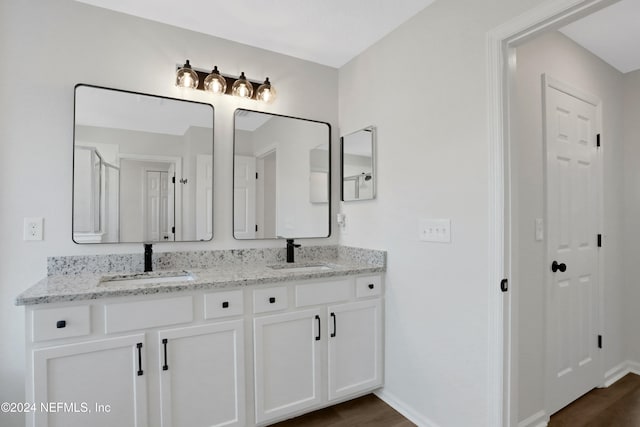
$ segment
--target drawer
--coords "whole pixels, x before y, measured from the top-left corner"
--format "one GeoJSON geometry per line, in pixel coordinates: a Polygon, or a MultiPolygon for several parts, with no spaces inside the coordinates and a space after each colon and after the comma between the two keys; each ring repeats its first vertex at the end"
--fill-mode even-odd
{"type": "Polygon", "coordinates": [[[361,277],[356,278],[356,297],[359,298],[375,296],[380,295],[382,290],[382,278],[378,275],[373,276],[361,277]]]}
{"type": "Polygon", "coordinates": [[[271,288],[254,290],[253,297],[254,308],[253,313],[260,313],[276,311],[286,309],[288,306],[288,300],[287,287],[275,287],[271,288]]]}
{"type": "Polygon", "coordinates": [[[322,304],[337,302],[349,300],[353,294],[353,283],[351,279],[346,279],[342,280],[298,285],[295,288],[295,299],[297,307],[301,307],[322,304]]]}
{"type": "Polygon", "coordinates": [[[184,297],[111,304],[105,305],[105,333],[114,333],[144,329],[182,323],[192,322],[194,317],[193,312],[193,300],[192,296],[184,296],[184,297]]]}
{"type": "Polygon", "coordinates": [[[40,341],[63,338],[83,336],[90,334],[90,305],[79,306],[34,310],[32,316],[32,323],[33,329],[32,333],[33,341],[40,341]]]}
{"type": "Polygon", "coordinates": [[[242,290],[235,290],[233,291],[228,291],[205,294],[204,299],[204,315],[205,319],[211,319],[232,316],[242,315],[244,311],[243,300],[243,294],[242,290]]]}

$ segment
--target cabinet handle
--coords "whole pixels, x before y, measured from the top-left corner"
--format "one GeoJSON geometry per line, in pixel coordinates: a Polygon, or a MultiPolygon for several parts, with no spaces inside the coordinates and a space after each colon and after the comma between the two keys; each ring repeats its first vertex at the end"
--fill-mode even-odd
{"type": "Polygon", "coordinates": [[[273,304],[274,303],[276,302],[276,298],[274,297],[270,297],[269,299],[269,303],[273,304]]]}
{"type": "Polygon", "coordinates": [[[229,303],[228,301],[224,301],[223,303],[222,301],[222,308],[227,308],[229,307],[229,303]]]}
{"type": "Polygon", "coordinates": [[[330,335],[331,337],[335,337],[336,335],[336,317],[335,313],[332,312],[330,315],[333,319],[333,331],[330,335]]]}
{"type": "Polygon", "coordinates": [[[143,375],[142,364],[142,348],[143,344],[141,343],[137,343],[136,346],[138,350],[138,369],[137,374],[138,376],[142,376],[143,375]]]}
{"type": "Polygon", "coordinates": [[[317,320],[318,331],[318,335],[315,338],[316,341],[319,341],[321,338],[321,321],[319,316],[317,315],[315,315],[315,319],[317,320]]]}
{"type": "Polygon", "coordinates": [[[66,326],[66,321],[64,320],[60,320],[56,322],[56,328],[60,329],[61,328],[65,328],[66,326]]]}
{"type": "Polygon", "coordinates": [[[374,284],[372,283],[371,282],[368,286],[369,289],[374,289],[374,284]]]}
{"type": "Polygon", "coordinates": [[[169,368],[167,362],[167,347],[168,339],[164,338],[166,339],[162,339],[163,348],[164,352],[164,364],[162,367],[163,371],[167,371],[169,368]]]}

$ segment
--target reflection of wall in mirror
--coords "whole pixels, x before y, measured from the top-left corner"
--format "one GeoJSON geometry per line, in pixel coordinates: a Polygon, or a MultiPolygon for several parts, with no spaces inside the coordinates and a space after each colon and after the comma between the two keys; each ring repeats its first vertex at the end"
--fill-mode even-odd
{"type": "Polygon", "coordinates": [[[323,144],[327,144],[328,138],[328,127],[324,124],[275,116],[253,132],[252,138],[254,152],[261,153],[269,150],[269,147],[277,146],[277,159],[276,182],[277,193],[276,202],[276,228],[274,236],[265,235],[266,238],[279,236],[288,237],[322,236],[328,234],[328,204],[311,203],[310,184],[311,168],[309,158],[311,150],[323,144]]]}

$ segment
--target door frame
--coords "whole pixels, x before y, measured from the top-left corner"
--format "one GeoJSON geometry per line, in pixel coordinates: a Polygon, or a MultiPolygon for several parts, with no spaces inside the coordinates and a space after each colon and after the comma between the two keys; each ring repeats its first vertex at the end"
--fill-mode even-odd
{"type": "Polygon", "coordinates": [[[512,178],[509,97],[513,82],[511,78],[515,63],[515,47],[547,31],[555,30],[568,23],[617,2],[619,0],[557,0],[546,2],[487,32],[486,41],[487,133],[489,145],[489,182],[488,295],[489,305],[488,328],[488,402],[487,425],[498,426],[518,426],[517,370],[518,366],[518,340],[517,285],[506,292],[500,292],[500,284],[503,279],[512,279],[517,268],[517,255],[515,251],[512,230],[511,186],[512,178]]]}

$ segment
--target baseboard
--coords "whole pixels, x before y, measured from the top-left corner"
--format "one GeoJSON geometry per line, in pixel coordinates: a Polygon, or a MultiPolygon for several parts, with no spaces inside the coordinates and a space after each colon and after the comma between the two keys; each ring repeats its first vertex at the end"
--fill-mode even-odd
{"type": "Polygon", "coordinates": [[[412,408],[407,405],[391,393],[390,393],[385,389],[381,389],[373,393],[378,397],[410,421],[417,425],[419,427],[439,427],[437,424],[420,414],[412,408]]]}
{"type": "Polygon", "coordinates": [[[604,376],[604,384],[601,386],[605,388],[610,386],[625,376],[629,373],[633,373],[640,376],[640,363],[628,360],[623,362],[606,372],[604,376]]]}
{"type": "Polygon", "coordinates": [[[523,420],[518,423],[518,427],[546,427],[548,424],[549,418],[546,414],[544,410],[542,410],[535,413],[524,420],[523,420]]]}

